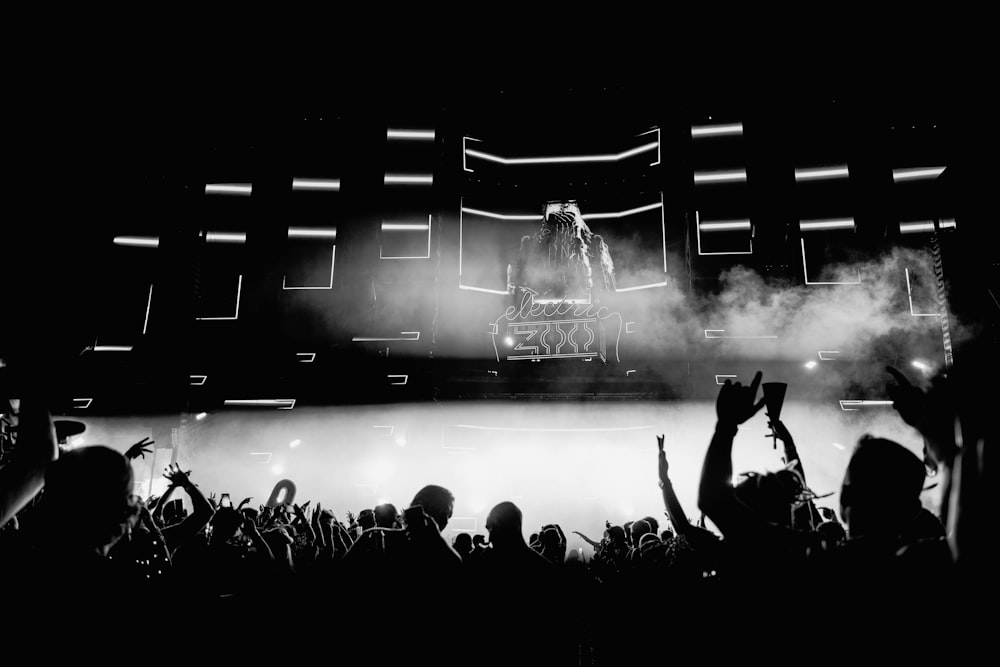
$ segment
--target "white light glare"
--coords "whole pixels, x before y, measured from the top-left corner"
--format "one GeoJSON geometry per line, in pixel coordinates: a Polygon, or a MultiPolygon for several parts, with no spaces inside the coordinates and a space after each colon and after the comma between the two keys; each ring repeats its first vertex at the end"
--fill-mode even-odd
{"type": "Polygon", "coordinates": [[[406,184],[429,185],[433,184],[433,175],[416,175],[394,174],[385,173],[384,178],[384,184],[406,184]]]}
{"type": "Polygon", "coordinates": [[[855,229],[855,223],[853,218],[845,218],[841,219],[805,220],[800,221],[800,231],[830,230],[835,229],[855,229]]]}
{"type": "Polygon", "coordinates": [[[743,123],[734,123],[732,124],[720,124],[712,125],[692,126],[691,132],[692,138],[704,137],[734,135],[743,135],[743,123]]]}
{"type": "Polygon", "coordinates": [[[734,221],[702,222],[699,225],[700,230],[704,232],[719,231],[731,231],[735,230],[744,231],[751,231],[751,224],[749,220],[738,220],[734,221]]]}
{"type": "Polygon", "coordinates": [[[812,369],[816,367],[817,366],[817,362],[813,360],[810,360],[804,364],[807,369],[812,369]]]}
{"type": "Polygon", "coordinates": [[[135,247],[146,247],[157,248],[159,243],[158,237],[126,236],[117,236],[112,240],[115,245],[135,247]]]}
{"type": "Polygon", "coordinates": [[[322,179],[300,178],[293,178],[292,185],[293,191],[340,191],[340,179],[322,179]]]}
{"type": "Polygon", "coordinates": [[[814,168],[800,169],[795,169],[795,178],[796,182],[810,180],[819,180],[839,178],[845,178],[849,176],[848,166],[814,168]]]}
{"type": "Polygon", "coordinates": [[[231,243],[242,244],[246,242],[246,233],[242,232],[228,232],[208,231],[206,234],[206,241],[210,243],[231,243]]]}
{"type": "Polygon", "coordinates": [[[288,227],[287,238],[329,239],[336,240],[337,234],[336,228],[314,228],[288,227]]]}
{"type": "Polygon", "coordinates": [[[705,172],[694,172],[694,180],[695,184],[712,183],[743,182],[747,181],[746,169],[721,171],[705,172]]]}
{"type": "Polygon", "coordinates": [[[387,139],[399,139],[428,140],[433,141],[435,138],[435,130],[408,130],[387,128],[387,139]]]}
{"type": "Polygon", "coordinates": [[[205,189],[205,194],[220,194],[235,195],[250,196],[252,192],[252,184],[248,183],[220,183],[216,184],[206,184],[205,189]]]}
{"type": "Polygon", "coordinates": [[[504,340],[505,344],[508,346],[513,346],[514,342],[513,338],[508,336],[504,340]]]}
{"type": "Polygon", "coordinates": [[[422,224],[418,223],[412,224],[390,223],[382,223],[381,227],[382,231],[425,231],[429,229],[429,224],[425,223],[422,224]]]}
{"type": "Polygon", "coordinates": [[[925,374],[929,374],[934,369],[926,362],[918,359],[912,361],[911,365],[925,374]]]}
{"type": "Polygon", "coordinates": [[[296,439],[289,443],[289,447],[292,448],[298,447],[301,443],[301,439],[296,439]]]}
{"type": "Polygon", "coordinates": [[[196,420],[200,421],[206,418],[209,415],[205,412],[201,412],[196,415],[196,420]]]}
{"type": "Polygon", "coordinates": [[[909,180],[934,179],[941,175],[946,167],[936,167],[932,168],[893,169],[893,178],[894,182],[909,180]]]}

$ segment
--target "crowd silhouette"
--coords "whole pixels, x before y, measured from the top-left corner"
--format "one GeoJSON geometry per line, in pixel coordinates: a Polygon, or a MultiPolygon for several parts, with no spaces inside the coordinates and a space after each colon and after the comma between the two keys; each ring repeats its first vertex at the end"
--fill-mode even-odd
{"type": "MultiPolygon", "coordinates": [[[[905,629],[910,647],[924,630],[946,640],[964,618],[981,618],[974,600],[993,589],[985,451],[996,436],[991,390],[983,370],[996,367],[994,349],[972,344],[956,365],[922,388],[891,367],[887,386],[899,416],[925,439],[926,461],[892,440],[866,435],[857,442],[843,476],[839,512],[818,506],[787,425],[768,418],[788,465],[777,472],[734,475],[732,453],[739,427],[764,408],[759,371],[750,384],[724,382],[697,491],[701,519],[693,522],[675,494],[663,435],[648,462],[657,468],[664,506],[659,520],[650,514],[618,526],[606,521],[599,537],[591,526],[572,528],[591,550],[568,550],[563,526],[526,520],[517,504],[503,499],[489,510],[484,534],[459,533],[450,544],[444,536],[456,501],[448,489],[431,484],[419,490],[401,510],[390,503],[339,516],[317,502],[272,506],[208,495],[196,484],[197,473],[172,465],[163,472],[170,485],[162,497],[134,497],[130,459],[150,454],[152,442],[140,440],[123,455],[105,446],[60,449],[43,390],[5,405],[3,458],[0,470],[0,540],[5,626],[40,618],[101,626],[136,616],[139,603],[165,618],[173,611],[187,634],[211,617],[221,655],[249,632],[271,633],[270,624],[291,621],[338,659],[363,654],[371,664],[391,664],[425,655],[439,662],[603,665],[662,659],[697,646],[701,656],[748,655],[758,649],[743,640],[814,649],[833,636],[851,644],[866,635],[892,640],[896,626],[905,629]],[[944,489],[940,517],[920,505],[930,466],[944,489]],[[175,496],[189,498],[189,514],[175,496]]],[[[298,641],[285,634],[271,634],[270,647],[298,641]]]]}

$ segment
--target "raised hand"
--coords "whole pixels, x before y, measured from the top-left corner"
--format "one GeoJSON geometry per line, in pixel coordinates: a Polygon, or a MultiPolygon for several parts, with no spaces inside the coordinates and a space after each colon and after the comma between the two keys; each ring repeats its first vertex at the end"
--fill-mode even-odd
{"type": "Polygon", "coordinates": [[[147,437],[132,445],[130,447],[125,453],[125,455],[130,461],[141,456],[144,460],[145,453],[151,453],[151,445],[155,444],[155,442],[147,437]]]}
{"type": "Polygon", "coordinates": [[[208,497],[208,500],[214,509],[218,509],[218,504],[215,492],[211,492],[208,497]]]}
{"type": "Polygon", "coordinates": [[[190,482],[189,478],[190,470],[186,472],[181,470],[180,466],[177,464],[169,464],[164,473],[164,477],[169,481],[172,487],[184,486],[190,482]]]}
{"type": "Polygon", "coordinates": [[[721,388],[717,401],[717,416],[719,422],[733,426],[741,424],[753,417],[765,404],[764,397],[755,403],[757,394],[762,378],[762,372],[758,371],[755,375],[749,387],[744,387],[738,382],[734,384],[728,379],[721,388]]]}
{"type": "Polygon", "coordinates": [[[658,475],[660,483],[665,483],[668,481],[669,469],[669,465],[664,451],[661,447],[658,453],[658,475]]]}
{"type": "Polygon", "coordinates": [[[664,450],[665,436],[664,434],[660,434],[656,436],[657,438],[658,449],[661,454],[664,450]]]}
{"type": "Polygon", "coordinates": [[[252,499],[252,497],[247,497],[242,500],[237,507],[237,511],[241,510],[245,505],[249,504],[252,499]]]}

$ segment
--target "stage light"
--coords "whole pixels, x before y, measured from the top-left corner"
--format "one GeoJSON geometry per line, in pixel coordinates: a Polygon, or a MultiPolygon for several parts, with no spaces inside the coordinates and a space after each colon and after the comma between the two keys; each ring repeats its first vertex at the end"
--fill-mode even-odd
{"type": "Polygon", "coordinates": [[[747,181],[746,169],[738,170],[715,171],[707,172],[694,172],[694,184],[745,182],[747,181]]]}
{"type": "Polygon", "coordinates": [[[909,222],[907,223],[901,222],[899,226],[901,234],[924,232],[935,232],[934,222],[930,221],[923,221],[921,222],[909,222]]]}
{"type": "Polygon", "coordinates": [[[435,130],[408,130],[387,128],[387,140],[396,139],[423,140],[428,140],[433,141],[435,138],[435,130]]]}
{"type": "Polygon", "coordinates": [[[206,184],[205,189],[205,194],[218,194],[231,195],[250,196],[252,192],[252,184],[248,183],[220,183],[216,184],[206,184]]]}
{"type": "Polygon", "coordinates": [[[751,231],[751,222],[748,220],[735,220],[733,221],[705,222],[699,222],[699,229],[704,232],[719,231],[751,231]]]}
{"type": "Polygon", "coordinates": [[[821,180],[839,178],[845,178],[849,176],[848,166],[846,166],[799,169],[795,169],[795,178],[796,182],[811,180],[821,180]]]}
{"type": "Polygon", "coordinates": [[[337,236],[337,232],[336,228],[312,228],[288,227],[287,238],[323,239],[330,239],[335,241],[337,236]]]}
{"type": "Polygon", "coordinates": [[[117,236],[112,240],[115,245],[134,247],[146,247],[157,248],[159,243],[158,237],[124,236],[117,236]]]}
{"type": "Polygon", "coordinates": [[[205,419],[208,415],[206,412],[201,412],[196,415],[196,420],[200,421],[205,419]]]}
{"type": "Polygon", "coordinates": [[[425,185],[433,185],[433,175],[416,175],[394,174],[385,173],[384,178],[384,184],[402,184],[425,185]]]}
{"type": "Polygon", "coordinates": [[[934,370],[932,366],[923,360],[918,359],[912,361],[911,364],[913,367],[921,371],[922,374],[926,375],[930,375],[934,370]]]}
{"type": "Polygon", "coordinates": [[[301,443],[301,439],[296,439],[289,443],[289,447],[292,448],[298,447],[301,443]]]}
{"type": "Polygon", "coordinates": [[[816,367],[817,366],[817,362],[813,360],[810,360],[804,364],[807,369],[812,369],[816,367]]]}
{"type": "Polygon", "coordinates": [[[382,223],[381,228],[384,231],[427,231],[431,225],[422,223],[410,224],[386,223],[382,223]]]}
{"type": "Polygon", "coordinates": [[[279,464],[273,464],[270,469],[271,473],[277,476],[282,475],[284,471],[284,467],[279,464]]]}
{"type": "Polygon", "coordinates": [[[838,443],[832,443],[832,446],[842,451],[846,448],[842,445],[838,443]]]}
{"type": "Polygon", "coordinates": [[[213,243],[226,243],[245,244],[247,235],[246,233],[240,232],[228,232],[208,231],[205,236],[206,242],[213,243]]]}
{"type": "Polygon", "coordinates": [[[946,167],[936,167],[932,168],[893,169],[893,178],[894,182],[913,180],[934,179],[941,175],[946,167]]]}
{"type": "Polygon", "coordinates": [[[803,220],[799,222],[800,231],[834,230],[835,229],[855,229],[855,223],[853,218],[844,218],[842,219],[803,220]]]}
{"type": "Polygon", "coordinates": [[[692,126],[691,131],[692,138],[720,136],[735,135],[743,135],[743,123],[734,123],[732,124],[720,124],[712,125],[692,126]]]}
{"type": "Polygon", "coordinates": [[[293,178],[292,185],[293,191],[340,191],[340,179],[319,179],[293,178]]]}
{"type": "Polygon", "coordinates": [[[508,336],[504,340],[505,344],[510,347],[514,346],[514,342],[513,338],[508,336]]]}

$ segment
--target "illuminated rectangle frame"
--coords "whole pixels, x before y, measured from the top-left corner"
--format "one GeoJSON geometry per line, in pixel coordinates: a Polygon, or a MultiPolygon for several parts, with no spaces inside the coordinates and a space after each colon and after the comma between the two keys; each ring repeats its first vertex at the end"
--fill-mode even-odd
{"type": "Polygon", "coordinates": [[[696,220],[696,231],[698,254],[704,256],[742,255],[753,255],[753,227],[750,220],[746,218],[746,222],[750,224],[749,251],[715,252],[703,252],[700,236],[701,230],[700,212],[696,208],[695,212],[696,220]]]}
{"type": "Polygon", "coordinates": [[[804,272],[803,276],[806,285],[861,285],[861,279],[860,270],[858,270],[858,281],[829,282],[811,281],[808,278],[808,272],[806,262],[806,258],[804,242],[804,238],[800,238],[804,272]]]}
{"type": "Polygon", "coordinates": [[[234,320],[238,320],[241,296],[242,278],[242,274],[239,274],[238,281],[235,312],[234,316],[214,317],[196,317],[195,319],[199,321],[215,321],[234,320]]]}
{"type": "Polygon", "coordinates": [[[332,289],[333,285],[335,265],[335,259],[336,245],[331,245],[331,267],[329,283],[327,286],[286,286],[287,275],[283,275],[282,288],[284,290],[328,290],[332,289]]]}

